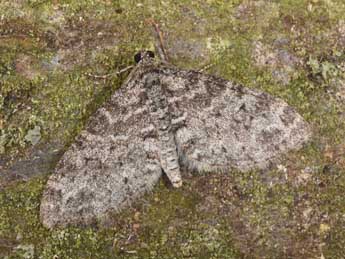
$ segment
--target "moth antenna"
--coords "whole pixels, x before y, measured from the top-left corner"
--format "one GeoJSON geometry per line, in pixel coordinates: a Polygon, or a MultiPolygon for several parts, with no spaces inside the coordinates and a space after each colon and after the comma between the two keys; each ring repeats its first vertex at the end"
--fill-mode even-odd
{"type": "Polygon", "coordinates": [[[110,77],[115,75],[117,76],[133,68],[134,66],[132,65],[130,66],[128,66],[122,69],[108,74],[102,75],[96,75],[89,73],[85,73],[85,75],[86,75],[93,78],[98,79],[106,79],[110,77]]]}
{"type": "Polygon", "coordinates": [[[156,39],[156,42],[155,47],[157,52],[160,58],[163,62],[169,62],[169,60],[166,49],[164,46],[164,42],[162,30],[161,32],[159,25],[153,18],[147,20],[147,23],[153,27],[154,31],[154,35],[156,39]]]}

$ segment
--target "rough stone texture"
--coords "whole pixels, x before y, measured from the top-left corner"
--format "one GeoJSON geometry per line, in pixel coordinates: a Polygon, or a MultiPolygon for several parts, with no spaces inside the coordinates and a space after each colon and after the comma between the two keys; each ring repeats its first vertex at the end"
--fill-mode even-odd
{"type": "Polygon", "coordinates": [[[338,26],[336,28],[336,32],[338,35],[338,39],[340,42],[340,44],[345,44],[345,20],[341,20],[338,22],[338,26]]]}
{"type": "Polygon", "coordinates": [[[245,171],[256,168],[265,168],[271,160],[291,149],[300,148],[309,137],[311,133],[308,125],[296,111],[281,100],[259,91],[246,88],[223,79],[193,71],[181,70],[166,64],[156,63],[148,58],[142,60],[132,72],[128,79],[120,89],[114,93],[110,101],[100,108],[90,120],[86,128],[60,161],[55,173],[49,179],[41,204],[41,218],[44,225],[48,227],[71,224],[88,224],[112,211],[118,211],[145,192],[151,189],[160,177],[163,169],[167,168],[162,161],[168,161],[169,155],[164,158],[162,147],[171,148],[171,144],[175,142],[175,148],[179,157],[179,165],[182,169],[203,172],[228,171],[234,169],[245,171]],[[162,96],[153,93],[154,88],[166,96],[162,96]],[[158,107],[162,116],[154,114],[158,107]],[[170,121],[165,126],[168,117],[170,121]]]}
{"type": "Polygon", "coordinates": [[[273,47],[266,45],[259,41],[255,41],[253,45],[253,59],[256,66],[260,67],[264,67],[268,68],[271,72],[274,79],[278,82],[284,85],[288,85],[293,77],[293,76],[300,61],[298,58],[288,51],[284,49],[284,46],[289,44],[288,43],[287,39],[281,38],[283,39],[277,39],[273,47]]]}
{"type": "Polygon", "coordinates": [[[12,164],[8,169],[3,169],[8,161],[0,159],[0,169],[1,173],[0,182],[0,191],[11,182],[18,180],[22,180],[26,181],[33,177],[42,175],[49,171],[53,170],[55,165],[61,156],[63,151],[63,145],[56,141],[43,145],[32,146],[28,151],[28,156],[22,159],[19,159],[12,164]]]}

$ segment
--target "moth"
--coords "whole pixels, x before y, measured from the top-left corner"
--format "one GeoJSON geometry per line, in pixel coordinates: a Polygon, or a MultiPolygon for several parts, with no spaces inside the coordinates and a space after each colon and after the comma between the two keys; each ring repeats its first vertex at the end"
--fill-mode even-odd
{"type": "Polygon", "coordinates": [[[123,84],[111,97],[90,119],[85,128],[62,157],[55,170],[48,180],[41,203],[40,212],[41,221],[48,228],[73,224],[89,224],[105,216],[110,212],[116,212],[127,206],[146,192],[152,189],[164,173],[174,187],[180,187],[183,182],[183,172],[229,172],[234,169],[244,172],[256,168],[266,168],[275,159],[290,150],[300,148],[311,136],[310,127],[298,113],[284,101],[259,90],[250,89],[218,77],[191,70],[183,70],[164,62],[155,60],[151,51],[145,51],[135,56],[137,64],[123,84]]]}

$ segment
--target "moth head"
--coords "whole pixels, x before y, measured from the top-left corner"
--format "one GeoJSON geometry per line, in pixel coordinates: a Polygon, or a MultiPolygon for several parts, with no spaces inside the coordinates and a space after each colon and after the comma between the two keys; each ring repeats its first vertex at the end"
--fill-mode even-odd
{"type": "Polygon", "coordinates": [[[154,59],[155,56],[153,52],[148,50],[143,50],[145,51],[141,51],[136,54],[135,53],[134,59],[136,63],[137,63],[141,62],[145,60],[149,60],[154,59]]]}

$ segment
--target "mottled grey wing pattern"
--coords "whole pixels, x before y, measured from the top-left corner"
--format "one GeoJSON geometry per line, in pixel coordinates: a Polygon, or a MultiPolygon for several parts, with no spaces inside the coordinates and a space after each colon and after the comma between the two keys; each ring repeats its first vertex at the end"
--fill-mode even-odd
{"type": "Polygon", "coordinates": [[[163,169],[174,186],[179,187],[182,182],[179,168],[201,172],[227,171],[233,168],[243,171],[266,167],[272,159],[294,148],[299,148],[312,135],[309,126],[296,111],[281,100],[260,91],[246,88],[223,79],[193,71],[182,70],[163,64],[156,64],[149,58],[137,66],[122,87],[114,93],[110,101],[93,115],[86,129],[72,146],[64,155],[56,170],[48,181],[41,205],[41,220],[48,227],[73,223],[89,223],[111,211],[118,211],[146,191],[151,189],[161,175],[163,169]]]}
{"type": "Polygon", "coordinates": [[[117,211],[131,202],[146,191],[151,189],[160,177],[162,172],[158,155],[157,139],[153,136],[147,136],[151,131],[150,127],[151,123],[149,115],[145,105],[146,97],[139,85],[129,88],[125,85],[114,94],[109,102],[95,113],[90,120],[86,128],[71,147],[63,156],[57,167],[55,172],[49,179],[42,199],[40,215],[44,225],[48,227],[59,225],[76,224],[80,223],[87,224],[104,215],[109,211],[117,211]]]}
{"type": "Polygon", "coordinates": [[[193,170],[201,172],[222,171],[227,171],[232,168],[244,171],[257,168],[264,168],[276,157],[292,149],[300,148],[308,139],[312,133],[309,126],[297,112],[285,102],[266,93],[234,84],[226,80],[193,71],[188,71],[161,66],[158,71],[161,82],[165,88],[171,111],[173,117],[185,117],[184,124],[178,128],[175,135],[181,166],[188,170],[193,170]]]}

